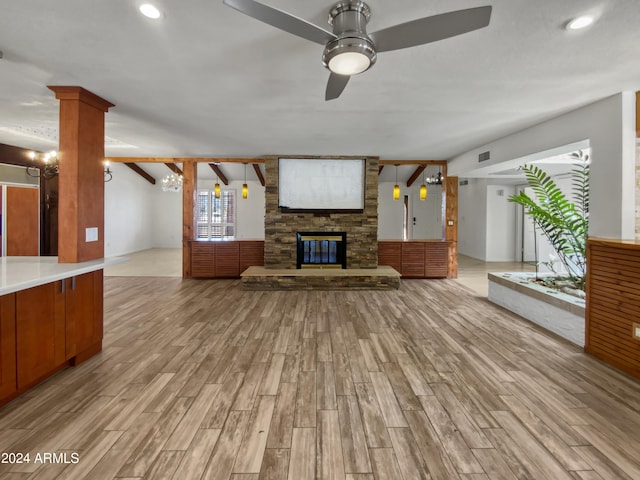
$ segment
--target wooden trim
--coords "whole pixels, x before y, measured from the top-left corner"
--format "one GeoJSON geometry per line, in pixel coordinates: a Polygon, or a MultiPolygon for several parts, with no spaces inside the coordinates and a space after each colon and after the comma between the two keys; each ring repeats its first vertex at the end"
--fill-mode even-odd
{"type": "MultiPolygon", "coordinates": [[[[39,169],[43,169],[41,162],[31,160],[28,155],[33,150],[0,143],[0,163],[28,167],[34,167],[39,169]]],[[[37,150],[36,153],[40,153],[37,150]]]]}
{"type": "Polygon", "coordinates": [[[156,181],[154,177],[153,177],[136,164],[135,163],[125,162],[124,165],[125,165],[142,177],[150,183],[154,185],[156,184],[156,181]]]}
{"type": "Polygon", "coordinates": [[[188,161],[198,163],[257,163],[259,164],[264,163],[264,158],[243,158],[221,157],[139,157],[109,157],[110,161],[121,163],[127,162],[134,163],[171,163],[188,161]]]}
{"type": "Polygon", "coordinates": [[[406,184],[407,187],[411,187],[411,186],[415,181],[415,180],[419,178],[420,174],[426,169],[426,165],[419,165],[407,181],[406,184]]]}
{"type": "Polygon", "coordinates": [[[218,165],[211,163],[208,164],[211,168],[216,174],[225,186],[227,186],[229,182],[227,178],[218,165]]]}
{"type": "Polygon", "coordinates": [[[265,179],[260,168],[259,164],[255,163],[252,164],[252,165],[257,177],[260,182],[261,186],[265,187],[265,179]]]}
{"type": "Polygon", "coordinates": [[[174,173],[178,175],[183,176],[183,172],[182,171],[178,166],[173,163],[165,163],[166,166],[174,173]]]}

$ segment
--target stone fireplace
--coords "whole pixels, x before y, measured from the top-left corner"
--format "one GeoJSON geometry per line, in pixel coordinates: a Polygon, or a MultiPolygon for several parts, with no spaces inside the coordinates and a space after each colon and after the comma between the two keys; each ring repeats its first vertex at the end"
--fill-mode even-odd
{"type": "MultiPolygon", "coordinates": [[[[344,268],[350,269],[359,268],[377,268],[378,244],[377,240],[378,226],[378,159],[374,157],[349,157],[366,159],[365,175],[365,190],[364,207],[362,212],[283,212],[278,205],[278,156],[266,156],[265,161],[265,231],[264,266],[268,269],[297,269],[298,263],[297,232],[311,232],[329,234],[344,232],[349,240],[349,246],[345,253],[344,268]]],[[[296,156],[296,158],[307,158],[312,162],[314,157],[296,156]]]]}
{"type": "Polygon", "coordinates": [[[297,232],[297,268],[346,268],[346,249],[347,245],[346,236],[346,232],[297,232]]]}

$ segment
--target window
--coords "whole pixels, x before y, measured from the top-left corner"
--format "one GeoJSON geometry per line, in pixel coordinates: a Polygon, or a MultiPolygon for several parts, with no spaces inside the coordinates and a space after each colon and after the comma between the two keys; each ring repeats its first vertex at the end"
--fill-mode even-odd
{"type": "Polygon", "coordinates": [[[197,219],[197,239],[231,240],[235,238],[235,191],[231,190],[225,190],[221,191],[220,198],[215,198],[213,190],[198,190],[196,211],[197,219]]]}

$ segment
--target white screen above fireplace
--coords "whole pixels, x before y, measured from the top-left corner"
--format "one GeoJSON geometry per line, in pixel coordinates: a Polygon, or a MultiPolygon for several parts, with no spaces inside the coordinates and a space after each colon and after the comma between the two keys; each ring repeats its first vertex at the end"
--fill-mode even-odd
{"type": "Polygon", "coordinates": [[[311,159],[279,158],[279,207],[297,210],[362,210],[364,206],[365,159],[311,159]]]}

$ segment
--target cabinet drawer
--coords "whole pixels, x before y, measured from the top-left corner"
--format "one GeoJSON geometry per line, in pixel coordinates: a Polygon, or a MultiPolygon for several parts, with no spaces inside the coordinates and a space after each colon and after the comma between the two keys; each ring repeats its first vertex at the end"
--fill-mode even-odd
{"type": "Polygon", "coordinates": [[[425,243],[425,270],[424,275],[428,278],[443,278],[448,276],[448,244],[445,242],[440,243],[434,242],[432,243],[425,243]]]}

